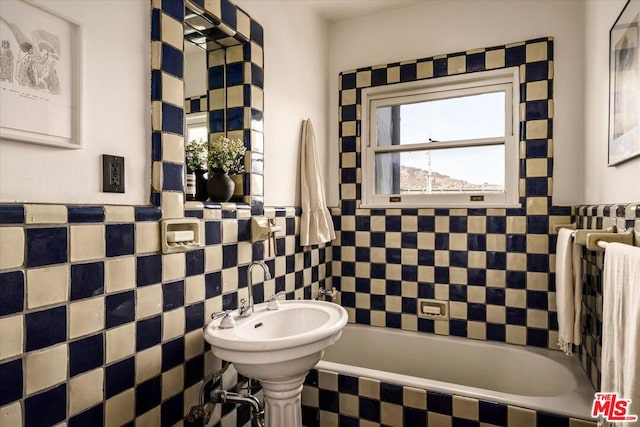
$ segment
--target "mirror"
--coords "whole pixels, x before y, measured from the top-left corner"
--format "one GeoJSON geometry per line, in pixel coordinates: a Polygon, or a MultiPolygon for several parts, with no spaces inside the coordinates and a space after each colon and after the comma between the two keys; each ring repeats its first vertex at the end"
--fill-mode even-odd
{"type": "MultiPolygon", "coordinates": [[[[245,157],[245,172],[242,179],[243,192],[236,201],[250,207],[253,215],[262,215],[264,206],[263,177],[263,110],[264,106],[263,28],[247,14],[227,0],[219,2],[205,2],[201,0],[187,0],[161,3],[161,9],[152,9],[152,51],[162,53],[153,68],[183,78],[179,71],[172,71],[170,63],[171,45],[175,46],[175,19],[181,20],[186,31],[181,31],[184,43],[198,44],[197,49],[206,49],[206,100],[200,99],[198,106],[207,106],[203,112],[209,140],[214,140],[222,135],[232,139],[242,139],[247,150],[245,157]]],[[[180,128],[184,129],[180,114],[165,114],[176,110],[166,104],[163,99],[161,114],[156,113],[159,106],[151,107],[159,118],[153,130],[161,130],[162,138],[180,128]]],[[[165,202],[165,190],[175,190],[175,186],[164,188],[167,167],[163,150],[154,153],[154,161],[163,160],[154,175],[154,191],[161,191],[163,210],[165,202]]],[[[197,102],[190,98],[181,112],[187,114],[187,122],[192,122],[191,107],[197,102]]],[[[158,145],[154,138],[154,147],[158,145]]]]}
{"type": "MultiPolygon", "coordinates": [[[[208,175],[206,164],[207,158],[207,150],[206,145],[209,138],[209,133],[207,121],[208,115],[207,77],[206,50],[190,41],[186,33],[187,28],[185,23],[184,56],[184,86],[185,108],[185,130],[184,134],[185,148],[186,177],[185,186],[185,201],[206,201],[208,197],[206,186],[208,175]]],[[[242,182],[236,182],[235,197],[242,196],[243,188],[242,182]]]]}

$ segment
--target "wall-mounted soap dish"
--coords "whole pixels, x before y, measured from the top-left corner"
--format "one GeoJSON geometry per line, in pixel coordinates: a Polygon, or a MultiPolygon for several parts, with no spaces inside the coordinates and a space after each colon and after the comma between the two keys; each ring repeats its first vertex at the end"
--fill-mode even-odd
{"type": "Polygon", "coordinates": [[[167,253],[182,252],[199,248],[203,246],[204,240],[203,235],[204,235],[199,218],[181,218],[179,219],[169,219],[161,221],[161,231],[162,253],[167,253]]]}
{"type": "Polygon", "coordinates": [[[437,320],[445,320],[449,319],[449,302],[433,299],[418,299],[418,317],[427,318],[437,320]]]}

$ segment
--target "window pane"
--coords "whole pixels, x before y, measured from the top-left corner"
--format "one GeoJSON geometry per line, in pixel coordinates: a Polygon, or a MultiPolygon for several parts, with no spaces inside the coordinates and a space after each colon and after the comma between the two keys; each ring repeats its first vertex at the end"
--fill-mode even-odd
{"type": "Polygon", "coordinates": [[[377,130],[377,146],[424,143],[431,141],[446,141],[501,137],[505,136],[505,92],[494,92],[475,95],[435,100],[394,106],[376,108],[377,130]]]}
{"type": "Polygon", "coordinates": [[[505,161],[504,144],[494,145],[404,152],[400,153],[386,153],[376,154],[375,163],[375,194],[380,195],[405,194],[429,194],[471,192],[478,193],[504,192],[505,161]]]}
{"type": "Polygon", "coordinates": [[[187,141],[200,140],[207,141],[208,139],[207,137],[208,133],[206,125],[191,125],[187,127],[187,141]]]}

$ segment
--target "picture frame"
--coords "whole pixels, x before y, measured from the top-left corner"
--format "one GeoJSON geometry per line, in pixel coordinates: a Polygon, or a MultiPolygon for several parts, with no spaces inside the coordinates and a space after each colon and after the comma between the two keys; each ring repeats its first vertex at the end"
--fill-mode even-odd
{"type": "Polygon", "coordinates": [[[609,166],[614,166],[640,155],[640,0],[628,0],[612,27],[610,31],[609,112],[609,133],[608,162],[609,166]]]}
{"type": "Polygon", "coordinates": [[[82,29],[80,24],[39,3],[28,0],[2,0],[0,11],[0,139],[45,145],[71,149],[82,149],[82,29]]]}

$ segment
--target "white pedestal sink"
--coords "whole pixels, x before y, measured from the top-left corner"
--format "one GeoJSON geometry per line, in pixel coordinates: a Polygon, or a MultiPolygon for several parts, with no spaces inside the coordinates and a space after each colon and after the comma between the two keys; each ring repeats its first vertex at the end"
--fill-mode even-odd
{"type": "Polygon", "coordinates": [[[268,303],[255,305],[254,313],[247,317],[237,317],[237,311],[230,313],[236,323],[235,327],[226,329],[220,328],[221,319],[213,320],[204,331],[205,340],[211,344],[214,355],[233,364],[237,371],[244,376],[258,380],[263,387],[265,402],[265,419],[267,427],[301,427],[301,394],[304,380],[309,370],[314,367],[321,358],[325,348],[338,340],[347,321],[347,312],[339,305],[323,301],[303,300],[280,301],[279,310],[267,310],[268,303]]]}

